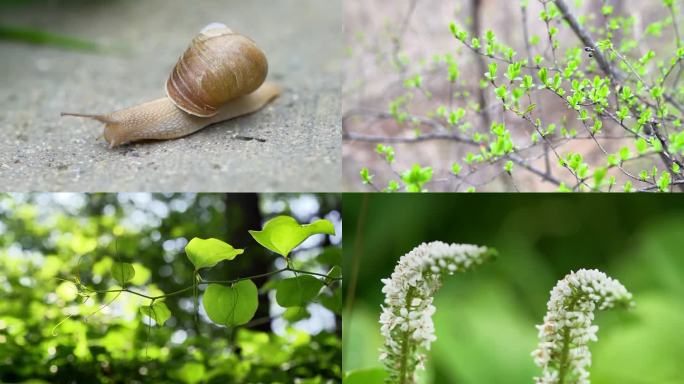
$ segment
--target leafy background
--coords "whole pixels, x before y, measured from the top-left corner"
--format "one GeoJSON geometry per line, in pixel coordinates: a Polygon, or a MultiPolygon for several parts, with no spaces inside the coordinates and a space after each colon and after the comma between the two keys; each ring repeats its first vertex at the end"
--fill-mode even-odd
{"type": "MultiPolygon", "coordinates": [[[[113,297],[100,295],[82,303],[73,284],[62,281],[79,275],[83,283],[100,291],[115,285],[110,273],[111,263],[119,258],[135,266],[134,289],[153,295],[171,292],[191,285],[193,267],[183,251],[186,243],[194,237],[221,239],[246,252],[233,260],[201,272],[204,279],[224,280],[259,274],[285,267],[283,259],[257,244],[247,231],[260,228],[267,219],[280,214],[291,215],[304,224],[320,217],[332,221],[337,229],[335,236],[314,235],[293,252],[294,265],[310,271],[326,273],[330,263],[339,263],[341,236],[340,195],[171,194],[0,194],[0,382],[129,383],[152,382],[202,383],[293,383],[319,383],[338,382],[341,372],[341,336],[340,317],[317,303],[310,304],[305,311],[285,311],[276,304],[274,290],[262,295],[255,319],[243,327],[227,328],[213,325],[201,308],[196,319],[191,291],[165,299],[173,315],[163,327],[147,327],[138,309],[149,302],[136,296],[123,294],[110,306],[85,319],[113,297]]],[[[255,279],[262,290],[271,287],[275,280],[292,276],[281,274],[271,279],[255,279]]]]}
{"type": "Polygon", "coordinates": [[[435,299],[435,321],[437,341],[433,344],[423,383],[530,383],[539,372],[530,355],[537,342],[536,324],[541,323],[551,287],[569,271],[581,268],[597,268],[618,279],[635,295],[636,307],[632,312],[602,312],[597,315],[599,341],[590,347],[593,354],[592,383],[665,384],[682,382],[681,359],[684,354],[684,301],[684,257],[684,202],[680,197],[612,196],[507,195],[505,199],[491,195],[432,195],[428,196],[344,195],[343,202],[347,236],[344,240],[343,274],[345,288],[355,284],[354,296],[345,291],[343,371],[380,366],[377,349],[382,345],[378,321],[382,299],[380,279],[390,275],[398,258],[422,242],[435,240],[480,244],[498,248],[500,258],[470,273],[448,277],[435,299]]]}

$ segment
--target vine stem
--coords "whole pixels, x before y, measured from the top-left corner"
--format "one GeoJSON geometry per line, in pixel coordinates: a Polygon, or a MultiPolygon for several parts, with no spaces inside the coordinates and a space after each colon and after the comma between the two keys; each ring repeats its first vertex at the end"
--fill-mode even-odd
{"type": "Polygon", "coordinates": [[[180,294],[192,290],[194,290],[196,285],[217,284],[233,284],[243,280],[261,278],[270,276],[289,271],[323,277],[337,281],[343,280],[342,278],[334,277],[319,273],[295,269],[288,266],[288,267],[273,271],[256,275],[229,280],[220,280],[216,281],[212,280],[201,280],[195,284],[167,294],[154,296],[150,296],[142,293],[125,288],[109,290],[93,290],[83,286],[83,288],[91,292],[103,294],[110,293],[119,293],[124,292],[139,296],[153,301],[180,294]]]}

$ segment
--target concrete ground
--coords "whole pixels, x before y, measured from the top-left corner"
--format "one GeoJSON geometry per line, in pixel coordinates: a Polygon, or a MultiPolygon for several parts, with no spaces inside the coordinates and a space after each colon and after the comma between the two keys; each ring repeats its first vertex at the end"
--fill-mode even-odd
{"type": "Polygon", "coordinates": [[[95,54],[0,40],[0,191],[41,190],[46,191],[341,191],[340,68],[342,51],[341,6],[339,0],[204,0],[198,1],[170,0],[113,0],[108,1],[72,1],[28,2],[25,6],[4,7],[0,13],[0,25],[25,26],[92,40],[107,45],[124,45],[129,48],[125,54],[95,54]],[[253,115],[214,125],[182,139],[128,145],[110,150],[101,136],[102,126],[98,122],[70,117],[60,117],[60,112],[106,113],[164,96],[163,86],[171,69],[194,35],[207,23],[219,21],[255,40],[266,53],[270,68],[269,79],[285,86],[284,94],[263,110],[253,115]]]}

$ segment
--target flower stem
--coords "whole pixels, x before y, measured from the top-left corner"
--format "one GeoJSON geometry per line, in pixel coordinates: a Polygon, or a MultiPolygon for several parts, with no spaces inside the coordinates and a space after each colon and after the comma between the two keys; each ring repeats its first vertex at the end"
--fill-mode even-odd
{"type": "Polygon", "coordinates": [[[402,351],[400,371],[400,384],[409,384],[408,379],[408,375],[409,373],[407,368],[409,336],[409,332],[405,332],[402,341],[402,351]]]}
{"type": "MultiPolygon", "coordinates": [[[[410,352],[410,331],[405,331],[402,338],[401,356],[399,373],[400,371],[400,384],[412,384],[412,380],[410,380],[408,376],[412,374],[408,368],[408,361],[410,352]]],[[[414,296],[414,292],[415,288],[411,287],[408,291],[406,297],[406,307],[408,307],[412,300],[414,296]]]]}
{"type": "Polygon", "coordinates": [[[567,359],[569,351],[569,346],[570,342],[569,337],[570,329],[566,327],[563,333],[563,347],[560,358],[559,377],[558,384],[564,384],[565,378],[567,371],[567,359]]]}
{"type": "MultiPolygon", "coordinates": [[[[564,384],[568,366],[568,358],[570,343],[570,328],[566,326],[563,332],[563,347],[561,353],[559,365],[559,377],[558,384],[564,384]]],[[[568,306],[568,311],[572,311],[577,302],[579,297],[575,295],[568,306]]]]}

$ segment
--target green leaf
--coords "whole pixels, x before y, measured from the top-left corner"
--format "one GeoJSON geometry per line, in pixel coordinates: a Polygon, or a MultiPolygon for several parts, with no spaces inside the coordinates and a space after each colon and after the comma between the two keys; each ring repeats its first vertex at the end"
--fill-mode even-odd
{"type": "Polygon", "coordinates": [[[333,225],[329,220],[321,219],[309,224],[300,225],[294,218],[287,216],[278,216],[266,222],[261,231],[250,230],[249,232],[256,241],[266,248],[287,258],[291,251],[309,237],[315,234],[324,234],[335,235],[335,230],[333,225]]]}
{"type": "Polygon", "coordinates": [[[325,294],[321,294],[319,297],[320,304],[326,308],[338,314],[341,314],[342,308],[342,298],[341,289],[337,287],[334,291],[332,295],[325,294]]]}
{"type": "Polygon", "coordinates": [[[619,154],[620,158],[622,161],[629,160],[632,154],[631,153],[628,147],[623,147],[619,150],[619,154]]]}
{"type": "Polygon", "coordinates": [[[400,189],[400,185],[397,181],[393,180],[388,181],[388,185],[385,191],[388,192],[396,192],[400,189]]]}
{"type": "Polygon", "coordinates": [[[458,176],[461,172],[462,168],[461,165],[456,162],[455,161],[452,165],[452,169],[451,170],[453,174],[458,176]]]}
{"type": "Polygon", "coordinates": [[[322,281],[310,275],[303,275],[296,277],[282,280],[278,283],[276,293],[276,300],[279,305],[283,307],[303,306],[317,296],[324,284],[322,281]]]}
{"type": "Polygon", "coordinates": [[[597,119],[594,121],[594,125],[592,131],[593,134],[597,134],[600,133],[601,129],[603,124],[601,120],[597,119]]]}
{"type": "Polygon", "coordinates": [[[336,265],[334,265],[327,274],[326,282],[332,282],[334,279],[338,279],[342,278],[342,270],[340,266],[336,265]]]}
{"type": "Polygon", "coordinates": [[[258,291],[256,285],[250,280],[243,280],[236,283],[231,287],[224,286],[217,284],[209,284],[203,296],[203,305],[208,316],[214,323],[229,326],[235,326],[244,324],[250,321],[255,314],[258,306],[258,291]]]}
{"type": "Polygon", "coordinates": [[[618,160],[618,155],[614,154],[608,154],[607,158],[607,162],[609,166],[617,166],[620,162],[620,160],[618,160]]]}
{"type": "Polygon", "coordinates": [[[372,183],[372,179],[374,176],[370,174],[369,169],[365,167],[361,169],[360,174],[361,179],[363,184],[370,184],[372,183]]]}
{"type": "Polygon", "coordinates": [[[635,146],[639,154],[641,154],[645,153],[648,149],[648,145],[647,141],[643,138],[636,139],[635,146]]]}
{"type": "Polygon", "coordinates": [[[485,76],[488,80],[493,81],[496,79],[497,68],[498,66],[496,62],[491,62],[488,67],[488,71],[485,75],[485,76]]]}
{"type": "Polygon", "coordinates": [[[384,384],[388,376],[386,371],[382,368],[373,368],[369,369],[365,369],[353,371],[348,374],[344,379],[344,384],[384,384]]]}
{"type": "Polygon", "coordinates": [[[594,189],[598,189],[602,186],[601,185],[607,174],[607,168],[601,167],[595,169],[593,176],[594,182],[594,189]]]}
{"type": "Polygon", "coordinates": [[[431,167],[422,167],[418,164],[414,164],[412,168],[403,172],[401,176],[402,180],[406,183],[407,191],[412,192],[419,192],[423,191],[423,186],[432,179],[433,171],[431,167]]]}
{"type": "Polygon", "coordinates": [[[287,321],[292,323],[312,317],[310,313],[305,307],[291,307],[286,309],[282,316],[287,321]]]}
{"type": "Polygon", "coordinates": [[[161,302],[156,302],[150,306],[146,306],[140,307],[140,312],[144,315],[149,317],[155,321],[158,325],[162,326],[171,316],[171,312],[168,308],[165,303],[160,301],[161,302]]]}
{"type": "Polygon", "coordinates": [[[123,263],[117,262],[112,265],[111,272],[113,277],[120,285],[124,285],[124,284],[132,279],[135,275],[135,270],[132,264],[128,263],[123,263]]]}
{"type": "Polygon", "coordinates": [[[195,271],[204,268],[214,267],[218,262],[225,260],[232,260],[238,255],[243,253],[243,249],[235,249],[230,245],[220,240],[213,238],[206,239],[194,238],[185,246],[185,251],[188,257],[195,267],[195,271]]]}
{"type": "Polygon", "coordinates": [[[546,68],[544,66],[538,73],[538,75],[540,79],[542,84],[545,85],[547,84],[548,76],[548,72],[546,68]]]}
{"type": "Polygon", "coordinates": [[[661,192],[669,192],[669,187],[671,183],[671,175],[669,172],[665,171],[666,172],[662,172],[661,176],[657,181],[657,185],[659,188],[661,192]]]}

